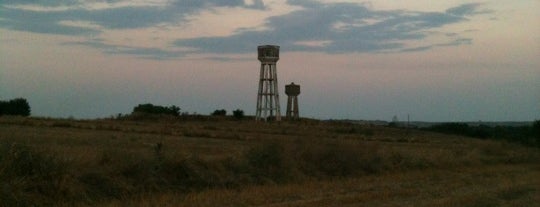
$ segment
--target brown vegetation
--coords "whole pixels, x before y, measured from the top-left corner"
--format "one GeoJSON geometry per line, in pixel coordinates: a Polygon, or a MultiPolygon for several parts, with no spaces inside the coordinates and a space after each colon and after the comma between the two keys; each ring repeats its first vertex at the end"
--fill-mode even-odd
{"type": "Polygon", "coordinates": [[[540,181],[537,177],[540,171],[540,150],[502,142],[467,138],[420,131],[341,123],[332,123],[309,120],[294,122],[269,123],[220,119],[183,120],[179,118],[170,118],[80,121],[76,120],[0,117],[0,197],[6,206],[20,205],[101,206],[227,206],[487,206],[533,206],[540,201],[540,181]]]}

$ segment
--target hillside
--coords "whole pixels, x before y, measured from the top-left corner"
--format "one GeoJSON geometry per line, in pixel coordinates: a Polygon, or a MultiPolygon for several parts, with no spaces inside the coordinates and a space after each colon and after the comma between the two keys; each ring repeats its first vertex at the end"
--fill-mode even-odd
{"type": "Polygon", "coordinates": [[[406,130],[381,126],[310,120],[295,122],[267,123],[248,120],[211,119],[185,120],[174,118],[164,118],[148,120],[77,120],[7,117],[0,117],[0,177],[1,181],[0,195],[5,206],[21,205],[90,206],[328,206],[536,206],[540,201],[540,150],[509,143],[447,135],[424,131],[406,130]]]}

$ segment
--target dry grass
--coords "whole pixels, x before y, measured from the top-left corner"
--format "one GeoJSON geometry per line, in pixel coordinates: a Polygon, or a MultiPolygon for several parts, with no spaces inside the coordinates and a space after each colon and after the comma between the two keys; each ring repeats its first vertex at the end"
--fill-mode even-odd
{"type": "MultiPolygon", "coordinates": [[[[187,194],[174,193],[155,195],[143,195],[129,200],[128,206],[271,206],[275,207],[282,206],[444,206],[537,206],[539,199],[538,190],[540,183],[538,176],[539,170],[537,165],[527,164],[523,165],[497,165],[486,167],[469,167],[451,170],[412,171],[408,172],[366,176],[358,178],[352,178],[326,181],[309,181],[300,183],[281,185],[251,186],[238,190],[217,189],[187,194]]],[[[112,206],[120,206],[125,205],[124,201],[114,201],[103,205],[112,206]]]]}
{"type": "Polygon", "coordinates": [[[533,206],[540,201],[540,182],[537,177],[540,171],[540,150],[501,142],[466,138],[419,131],[406,131],[392,128],[312,121],[273,123],[258,123],[250,121],[208,120],[189,121],[172,119],[145,121],[119,120],[100,120],[86,121],[6,117],[0,117],[0,179],[5,180],[0,196],[8,197],[10,204],[82,206],[211,206],[479,206],[533,206]],[[22,173],[11,169],[20,169],[34,173],[22,173]],[[40,182],[44,177],[55,178],[40,182]]]}

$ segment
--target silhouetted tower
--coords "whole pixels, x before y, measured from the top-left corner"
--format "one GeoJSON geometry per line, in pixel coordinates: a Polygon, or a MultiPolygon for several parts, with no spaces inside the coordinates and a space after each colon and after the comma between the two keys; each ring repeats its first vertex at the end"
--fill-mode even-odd
{"type": "Polygon", "coordinates": [[[259,87],[258,92],[257,103],[256,120],[260,120],[262,119],[266,120],[270,117],[274,117],[277,122],[281,120],[279,100],[279,96],[277,75],[276,64],[279,59],[279,46],[273,45],[263,45],[258,47],[258,59],[261,63],[260,72],[259,87]]]}
{"type": "Polygon", "coordinates": [[[287,108],[286,115],[287,119],[299,119],[298,99],[298,95],[300,94],[300,87],[299,85],[295,85],[294,82],[290,84],[285,86],[285,93],[286,93],[288,97],[287,104],[287,108]]]}

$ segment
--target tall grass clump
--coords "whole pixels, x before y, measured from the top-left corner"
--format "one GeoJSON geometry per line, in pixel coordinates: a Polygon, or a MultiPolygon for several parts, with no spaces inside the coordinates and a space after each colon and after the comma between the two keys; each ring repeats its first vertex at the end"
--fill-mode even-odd
{"type": "Polygon", "coordinates": [[[345,141],[341,140],[313,141],[315,140],[298,140],[294,141],[286,141],[266,143],[252,148],[244,154],[244,158],[247,164],[245,170],[257,181],[275,182],[278,183],[299,181],[314,178],[318,179],[335,178],[355,176],[378,173],[388,168],[389,161],[382,152],[379,147],[373,144],[367,144],[352,140],[345,141]]]}
{"type": "Polygon", "coordinates": [[[302,144],[305,147],[298,146],[297,151],[297,159],[300,163],[299,164],[300,170],[307,175],[318,177],[344,177],[365,174],[371,174],[381,171],[383,167],[383,159],[376,146],[367,145],[363,145],[356,143],[341,141],[337,141],[329,142],[302,144]]]}
{"type": "Polygon", "coordinates": [[[38,152],[24,144],[14,143],[2,143],[0,150],[0,181],[1,179],[0,196],[4,205],[9,206],[31,206],[52,205],[54,200],[59,200],[69,196],[69,185],[65,184],[69,182],[67,164],[56,157],[56,156],[38,152]]]}
{"type": "Polygon", "coordinates": [[[248,170],[255,180],[259,183],[266,181],[271,181],[281,183],[285,182],[291,178],[291,170],[293,167],[290,162],[290,158],[285,155],[285,149],[283,145],[277,142],[275,143],[269,143],[258,146],[252,148],[244,155],[248,165],[248,170]]]}

